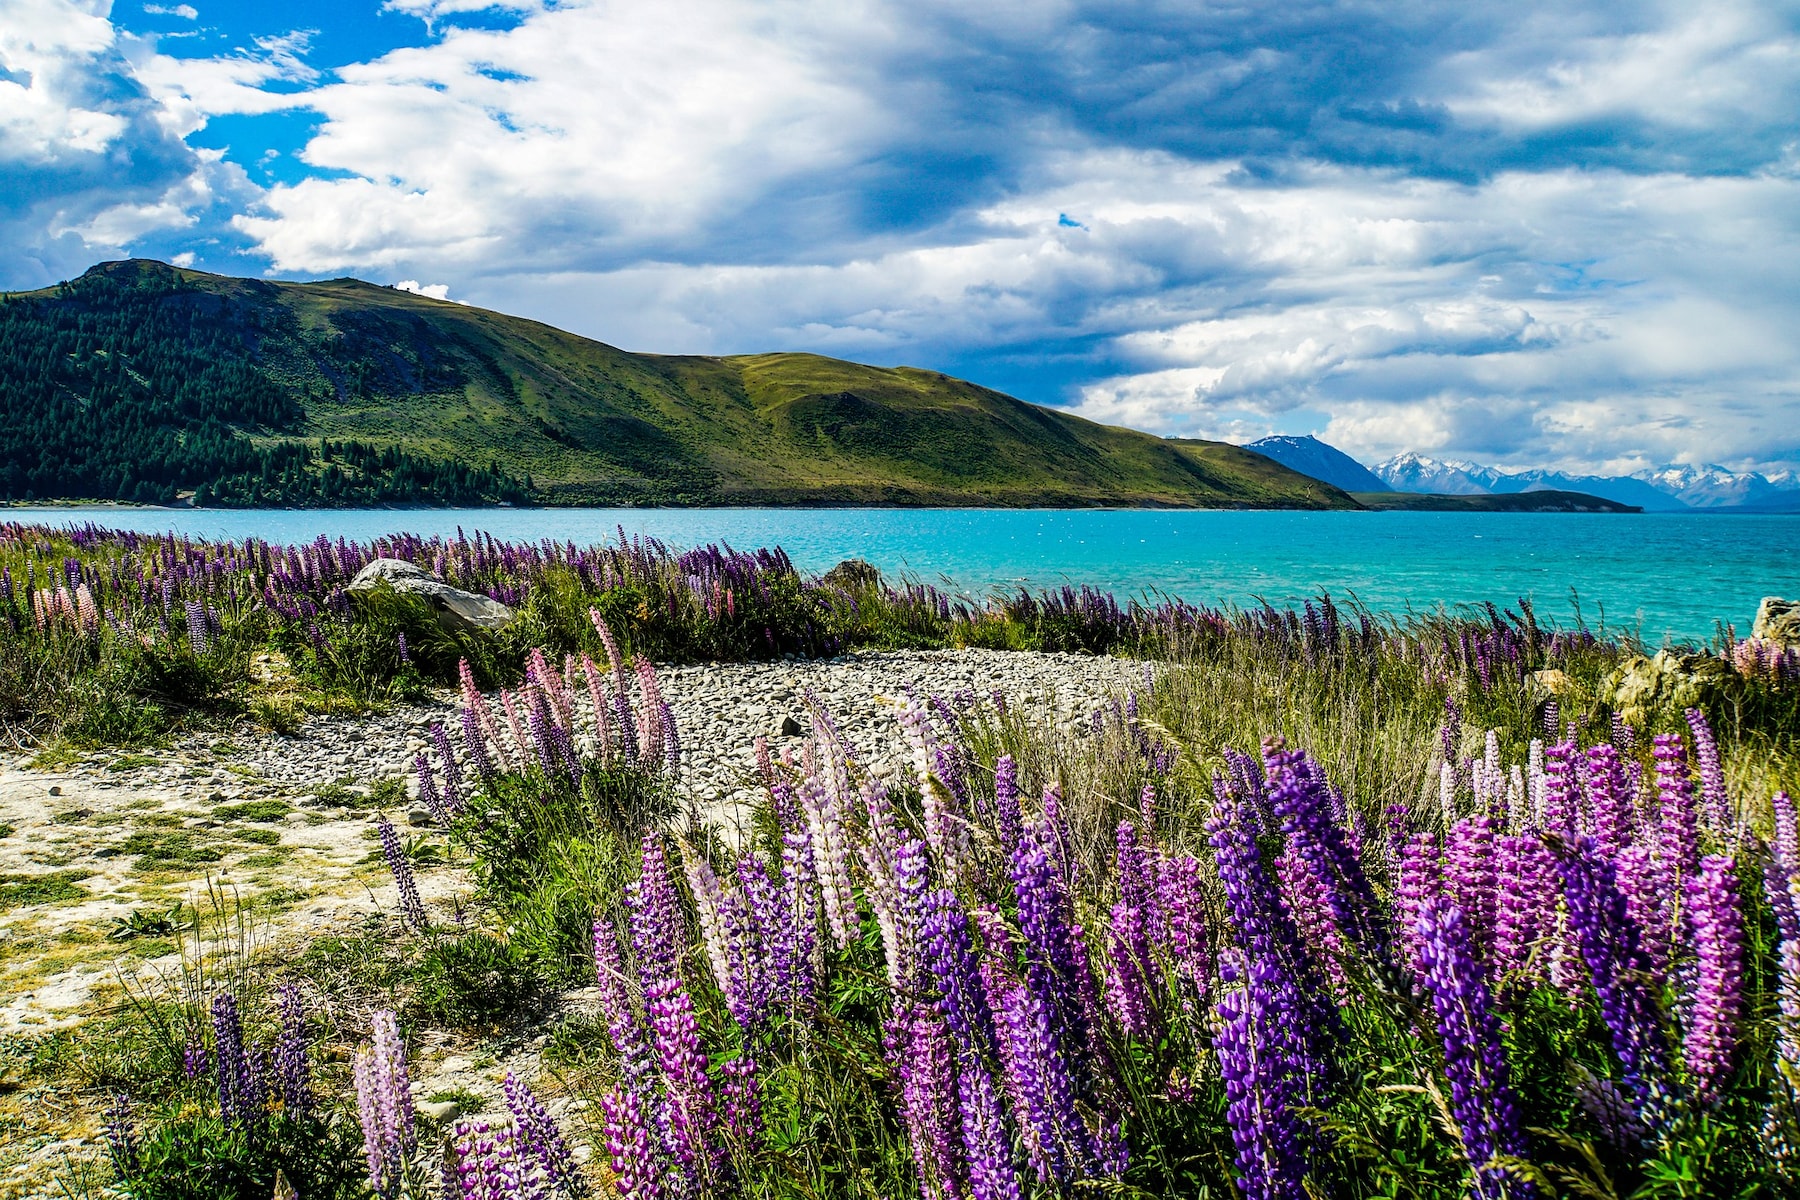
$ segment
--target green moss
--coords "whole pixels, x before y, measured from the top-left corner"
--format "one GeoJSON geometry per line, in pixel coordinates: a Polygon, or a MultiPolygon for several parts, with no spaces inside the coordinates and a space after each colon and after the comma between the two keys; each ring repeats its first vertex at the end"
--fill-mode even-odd
{"type": "Polygon", "coordinates": [[[152,769],[162,766],[161,760],[153,756],[140,754],[127,754],[116,759],[107,765],[106,769],[110,772],[124,772],[142,769],[152,769]]]}
{"type": "Polygon", "coordinates": [[[219,847],[198,842],[190,831],[183,829],[139,829],[118,846],[121,852],[137,856],[133,865],[140,870],[152,870],[172,867],[205,865],[220,862],[225,855],[219,847]]]}
{"type": "Polygon", "coordinates": [[[271,822],[283,820],[293,810],[292,806],[281,800],[263,799],[251,801],[220,805],[214,808],[213,815],[216,819],[229,822],[247,821],[258,822],[271,822]]]}
{"type": "Polygon", "coordinates": [[[0,910],[23,906],[53,903],[63,903],[86,898],[89,893],[77,883],[90,873],[83,871],[59,871],[42,874],[0,874],[0,910]]]}
{"type": "Polygon", "coordinates": [[[312,794],[322,805],[353,807],[362,803],[363,797],[351,788],[352,779],[341,779],[321,785],[312,794]]]}
{"type": "Polygon", "coordinates": [[[281,834],[278,830],[266,829],[252,829],[234,832],[233,836],[237,841],[256,845],[271,846],[278,844],[281,839],[281,834]]]}

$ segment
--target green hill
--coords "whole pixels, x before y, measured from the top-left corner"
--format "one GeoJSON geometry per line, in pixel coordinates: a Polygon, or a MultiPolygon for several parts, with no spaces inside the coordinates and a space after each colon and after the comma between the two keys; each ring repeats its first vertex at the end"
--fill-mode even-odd
{"type": "Polygon", "coordinates": [[[223,277],[140,260],[100,264],[75,281],[0,299],[0,497],[15,499],[86,498],[164,501],[191,490],[200,504],[546,503],[587,504],[1157,505],[1187,507],[1357,507],[1348,495],[1235,446],[1158,437],[1086,421],[932,371],[876,368],[802,353],[717,357],[637,355],[530,321],[350,279],[300,284],[223,277]]]}

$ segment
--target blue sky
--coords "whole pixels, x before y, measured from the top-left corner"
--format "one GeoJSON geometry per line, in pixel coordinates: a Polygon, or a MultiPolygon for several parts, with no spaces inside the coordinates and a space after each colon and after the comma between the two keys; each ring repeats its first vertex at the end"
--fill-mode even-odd
{"type": "Polygon", "coordinates": [[[1777,466],[1800,452],[1800,5],[1789,3],[1286,3],[810,0],[610,2],[351,0],[294,4],[0,0],[0,288],[34,287],[129,253],[230,273],[404,281],[644,351],[729,353],[782,348],[933,367],[1099,419],[1174,434],[1247,440],[1268,432],[1314,432],[1368,461],[1406,448],[1509,465],[1621,471],[1668,462],[1777,466]]]}

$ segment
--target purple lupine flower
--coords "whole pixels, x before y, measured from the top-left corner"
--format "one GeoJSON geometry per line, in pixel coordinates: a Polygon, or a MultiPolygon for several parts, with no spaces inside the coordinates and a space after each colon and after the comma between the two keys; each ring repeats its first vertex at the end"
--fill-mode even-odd
{"type": "Polygon", "coordinates": [[[1723,836],[1732,827],[1731,807],[1723,772],[1719,750],[1714,733],[1703,711],[1698,708],[1688,708],[1684,715],[1694,737],[1695,752],[1702,788],[1702,804],[1707,824],[1715,834],[1723,836]]]}
{"type": "Polygon", "coordinates": [[[1088,1132],[1077,1108],[1075,1084],[1049,1008],[1028,987],[1013,985],[1002,991],[997,1015],[1002,1036],[1001,1059],[1024,1136],[1028,1157],[1041,1183],[1066,1184],[1090,1171],[1092,1165],[1088,1132]]]}
{"type": "Polygon", "coordinates": [[[494,763],[488,751],[486,736],[481,729],[478,717],[472,709],[464,708],[461,715],[461,722],[470,759],[484,787],[491,789],[497,773],[494,763]]]}
{"type": "Polygon", "coordinates": [[[925,915],[921,928],[921,942],[937,987],[939,1009],[964,1054],[991,1058],[997,1045],[993,1014],[971,933],[969,919],[950,890],[943,888],[926,896],[922,906],[925,915]]]}
{"type": "Polygon", "coordinates": [[[646,1012],[664,1085],[664,1111],[659,1118],[667,1124],[667,1146],[684,1178],[692,1184],[701,1184],[719,1170],[722,1146],[715,1145],[717,1118],[712,1088],[707,1076],[708,1058],[702,1051],[692,1001],[678,979],[665,978],[645,988],[646,1012]]]}
{"type": "Polygon", "coordinates": [[[633,944],[641,977],[647,989],[658,983],[679,978],[679,961],[686,947],[686,930],[660,835],[651,832],[642,839],[642,867],[639,879],[628,886],[627,895],[633,944]]]}
{"type": "Polygon", "coordinates": [[[428,926],[428,918],[419,895],[410,862],[407,858],[394,828],[385,816],[377,816],[377,827],[384,855],[396,884],[404,920],[417,931],[424,932],[428,926]]]}
{"type": "Polygon", "coordinates": [[[399,1193],[405,1169],[416,1149],[415,1119],[406,1059],[406,1048],[394,1013],[383,1009],[371,1017],[373,1041],[359,1050],[354,1061],[354,1079],[370,1187],[382,1200],[391,1200],[399,1193]]]}
{"type": "Polygon", "coordinates": [[[538,1163],[545,1179],[568,1197],[583,1196],[587,1189],[564,1137],[545,1106],[528,1085],[508,1071],[503,1078],[503,1092],[507,1106],[514,1119],[521,1157],[538,1163]]]}
{"type": "Polygon", "coordinates": [[[314,1113],[316,1100],[313,1093],[308,1052],[309,1041],[306,1030],[305,1012],[297,985],[288,982],[277,989],[277,1005],[280,1018],[280,1031],[277,1038],[274,1057],[274,1077],[283,1107],[291,1117],[308,1117],[314,1113]]]}
{"type": "Polygon", "coordinates": [[[1235,1152],[1237,1187],[1246,1200],[1287,1200],[1304,1196],[1310,1132],[1296,1110],[1305,1103],[1306,1051],[1294,1035],[1296,1016],[1290,1004],[1292,988],[1273,959],[1264,957],[1226,963],[1220,975],[1226,986],[1218,1002],[1219,1027],[1214,1046],[1227,1098],[1227,1119],[1235,1152]]]}
{"type": "Polygon", "coordinates": [[[847,799],[836,786],[827,788],[819,779],[809,777],[801,782],[799,797],[806,820],[806,831],[812,855],[811,877],[816,881],[823,903],[827,927],[836,946],[841,949],[851,942],[858,917],[849,867],[850,843],[845,824],[847,817],[847,799]]]}
{"type": "Polygon", "coordinates": [[[1790,1079],[1800,1074],[1800,941],[1785,938],[1779,945],[1777,953],[1777,976],[1775,987],[1777,1006],[1775,1049],[1774,1057],[1779,1071],[1790,1079]]]}
{"type": "Polygon", "coordinates": [[[228,991],[214,997],[211,1008],[214,1037],[214,1054],[220,1117],[229,1123],[247,1125],[255,1123],[260,1115],[252,1107],[256,1085],[244,1040],[241,1020],[235,997],[228,991]]]}
{"type": "Polygon", "coordinates": [[[1425,989],[1431,998],[1444,1051],[1445,1073],[1450,1086],[1450,1103],[1475,1180],[1475,1193],[1487,1200],[1529,1194],[1529,1185],[1491,1163],[1497,1156],[1516,1157],[1525,1153],[1525,1141],[1501,1036],[1501,1026],[1468,924],[1455,902],[1443,897],[1428,905],[1419,926],[1425,989]]]}
{"type": "Polygon", "coordinates": [[[1579,781],[1577,776],[1578,748],[1574,741],[1557,742],[1553,739],[1546,752],[1542,807],[1544,828],[1563,837],[1577,829],[1576,811],[1579,794],[1579,781]]]}
{"type": "Polygon", "coordinates": [[[1401,951],[1406,965],[1415,979],[1422,979],[1423,965],[1420,953],[1419,922],[1430,902],[1442,893],[1444,882],[1436,834],[1429,831],[1418,831],[1403,847],[1393,899],[1401,951]]]}
{"type": "Polygon", "coordinates": [[[634,1087],[643,1086],[649,1078],[652,1068],[649,1046],[642,1022],[630,997],[629,980],[621,955],[617,937],[610,921],[597,917],[593,925],[593,945],[600,1004],[615,1051],[619,1055],[623,1077],[634,1087]]]}
{"type": "Polygon", "coordinates": [[[1212,954],[1206,923],[1206,906],[1201,862],[1192,855],[1164,856],[1157,865],[1158,903],[1166,930],[1168,949],[1177,976],[1191,985],[1194,994],[1188,999],[1204,1001],[1210,989],[1212,954]]]}
{"type": "Polygon", "coordinates": [[[1440,728],[1440,738],[1444,762],[1454,768],[1458,761],[1458,750],[1460,745],[1462,732],[1462,712],[1453,697],[1446,696],[1444,721],[1440,728]]]}
{"type": "Polygon", "coordinates": [[[119,1092],[106,1111],[103,1131],[110,1161],[120,1182],[130,1182],[140,1171],[139,1148],[129,1097],[119,1092]]]}
{"type": "Polygon", "coordinates": [[[628,696],[623,690],[613,695],[611,718],[616,724],[620,734],[619,746],[622,760],[628,765],[636,764],[641,756],[638,748],[637,721],[628,696]]]}
{"type": "Polygon", "coordinates": [[[952,1113],[954,1104],[953,1057],[950,1038],[940,1013],[914,1002],[897,1000],[885,1037],[889,1062],[900,1084],[902,1112],[919,1177],[922,1200],[961,1200],[965,1195],[960,1141],[956,1136],[952,1113]]]}
{"type": "Polygon", "coordinates": [[[1692,877],[1698,865],[1699,821],[1684,745],[1679,734],[1663,734],[1653,738],[1656,781],[1661,820],[1657,848],[1658,860],[1668,886],[1679,887],[1692,877]]]}
{"type": "Polygon", "coordinates": [[[1716,1102],[1730,1073],[1744,1007],[1745,934],[1743,914],[1735,880],[1735,863],[1727,856],[1711,855],[1704,858],[1686,890],[1687,917],[1699,963],[1683,1050],[1684,1063],[1695,1082],[1695,1094],[1704,1102],[1716,1102]]]}
{"type": "Polygon", "coordinates": [[[957,1068],[957,1108],[960,1113],[963,1155],[968,1167],[969,1196],[973,1200],[1019,1200],[1021,1194],[1012,1146],[1003,1110],[992,1078],[984,1061],[967,1053],[960,1057],[957,1068]]]}
{"type": "Polygon", "coordinates": [[[730,1137],[740,1146],[748,1150],[759,1144],[763,1133],[760,1081],[756,1059],[747,1051],[723,1064],[722,1071],[726,1078],[724,1089],[725,1126],[730,1137]]]}
{"type": "Polygon", "coordinates": [[[747,854],[738,862],[737,873],[743,890],[746,925],[740,936],[743,945],[739,957],[746,974],[754,973],[755,983],[750,990],[757,1023],[766,1019],[773,1005],[793,1006],[802,1002],[798,986],[802,971],[799,933],[795,926],[793,909],[785,902],[782,888],[770,874],[761,857],[747,854]]]}
{"type": "Polygon", "coordinates": [[[185,603],[188,637],[193,655],[204,656],[210,648],[210,636],[209,623],[205,607],[197,601],[189,601],[185,603]]]}
{"type": "Polygon", "coordinates": [[[404,631],[396,631],[396,644],[397,656],[402,664],[411,665],[411,659],[404,631]]]}
{"type": "Polygon", "coordinates": [[[1311,950],[1334,991],[1343,995],[1347,978],[1344,966],[1351,953],[1349,938],[1336,922],[1325,885],[1298,852],[1294,843],[1290,842],[1284,847],[1275,864],[1283,901],[1304,944],[1311,950]]]}
{"type": "Polygon", "coordinates": [[[540,692],[526,715],[526,722],[539,765],[547,779],[562,774],[562,756],[558,752],[550,732],[551,724],[546,704],[540,692]]]}
{"type": "Polygon", "coordinates": [[[815,861],[807,828],[804,823],[797,822],[782,834],[782,903],[793,932],[793,970],[792,992],[795,1005],[809,1004],[814,996],[822,964],[821,947],[818,934],[821,903],[814,867],[815,861]]]}
{"type": "Polygon", "coordinates": [[[1504,996],[1526,988],[1543,977],[1542,964],[1534,960],[1534,951],[1556,932],[1558,925],[1557,907],[1560,888],[1553,855],[1537,837],[1511,834],[1496,838],[1496,876],[1506,884],[1499,889],[1492,953],[1492,979],[1504,996]]]}
{"type": "Polygon", "coordinates": [[[429,733],[439,758],[442,762],[444,779],[443,796],[446,810],[453,816],[463,809],[463,776],[447,731],[441,721],[432,721],[429,728],[429,733]]]}
{"type": "Polygon", "coordinates": [[[646,1121],[645,1106],[640,1093],[629,1087],[614,1088],[602,1097],[602,1107],[605,1117],[607,1146],[618,1195],[622,1200],[662,1200],[666,1194],[662,1186],[663,1172],[653,1153],[649,1126],[646,1121]]]}
{"type": "Polygon", "coordinates": [[[1625,899],[1627,915],[1643,935],[1642,949],[1653,972],[1659,975],[1668,970],[1673,947],[1672,938],[1651,936],[1651,931],[1668,929],[1674,918],[1676,902],[1672,881],[1663,870],[1651,845],[1640,842],[1625,846],[1615,858],[1615,882],[1625,899]]]}
{"type": "Polygon", "coordinates": [[[1630,840],[1633,832],[1632,793],[1622,760],[1613,744],[1602,742],[1588,748],[1586,778],[1589,825],[1587,831],[1595,840],[1597,848],[1604,856],[1615,857],[1630,840]]]}
{"type": "Polygon", "coordinates": [[[424,754],[416,754],[414,764],[418,782],[419,798],[440,824],[448,824],[451,819],[451,814],[439,795],[430,762],[424,754]]]}
{"type": "Polygon", "coordinates": [[[1239,791],[1215,777],[1215,807],[1207,826],[1236,946],[1253,963],[1270,962],[1280,978],[1267,981],[1269,986],[1280,985],[1277,1001],[1296,1005],[1296,1020],[1308,1039],[1304,1059],[1294,1065],[1307,1079],[1307,1088],[1323,1088],[1327,1078],[1326,1044],[1338,1034],[1337,1016],[1319,971],[1263,863],[1257,847],[1258,821],[1253,809],[1239,791]]]}
{"type": "Polygon", "coordinates": [[[1011,755],[1001,755],[995,762],[995,803],[996,821],[1002,850],[1009,854],[1017,844],[1023,828],[1019,802],[1016,764],[1011,755]]]}
{"type": "Polygon", "coordinates": [[[1575,1063],[1574,1093],[1578,1102],[1611,1146],[1622,1152],[1629,1152],[1640,1147],[1643,1139],[1644,1127],[1631,1101],[1611,1079],[1600,1078],[1584,1066],[1575,1063]]]}
{"type": "Polygon", "coordinates": [[[679,734],[679,730],[672,707],[666,701],[661,703],[658,718],[660,722],[663,747],[663,765],[668,775],[675,778],[680,774],[682,758],[682,749],[679,734]]]}
{"type": "Polygon", "coordinates": [[[1445,889],[1460,911],[1477,960],[1485,962],[1491,956],[1498,919],[1500,877],[1496,872],[1495,820],[1487,814],[1475,814],[1462,819],[1451,829],[1446,852],[1445,889]]]}
{"type": "MultiPolygon", "coordinates": [[[[1079,1066],[1088,1068],[1103,1051],[1097,1034],[1098,996],[1083,948],[1081,926],[1073,919],[1073,910],[1061,875],[1047,848],[1047,830],[1027,829],[1012,856],[1011,870],[1020,928],[1026,948],[1026,977],[1031,990],[1050,1008],[1058,1039],[1079,1066]]],[[[1080,1079],[1097,1082],[1102,1072],[1082,1070],[1080,1079]]]]}
{"type": "Polygon", "coordinates": [[[190,1027],[183,1050],[183,1069],[185,1078],[191,1081],[196,1081],[208,1073],[210,1060],[207,1045],[203,1035],[198,1028],[190,1027]]]}
{"type": "Polygon", "coordinates": [[[1320,883],[1334,925],[1377,964],[1387,957],[1387,933],[1379,917],[1374,891],[1331,812],[1333,798],[1320,781],[1321,774],[1313,770],[1303,751],[1288,751],[1278,739],[1267,739],[1264,746],[1270,802],[1292,848],[1320,883]]]}
{"type": "Polygon", "coordinates": [[[1669,1086],[1669,1049],[1657,1007],[1649,989],[1650,965],[1640,945],[1640,930],[1627,914],[1625,899],[1616,886],[1614,865],[1599,856],[1587,838],[1563,846],[1557,859],[1571,930],[1586,963],[1614,1049],[1623,1069],[1623,1081],[1641,1116],[1651,1120],[1659,1114],[1669,1086]]]}
{"type": "Polygon", "coordinates": [[[453,1163],[459,1200],[542,1200],[543,1195],[535,1172],[525,1158],[517,1129],[511,1125],[493,1126],[489,1122],[458,1120],[453,1128],[446,1159],[453,1163]]]}

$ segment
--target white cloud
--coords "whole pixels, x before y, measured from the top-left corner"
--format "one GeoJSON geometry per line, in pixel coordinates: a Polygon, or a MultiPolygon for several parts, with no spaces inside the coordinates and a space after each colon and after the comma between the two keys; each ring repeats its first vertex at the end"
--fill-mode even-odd
{"type": "Polygon", "coordinates": [[[157,4],[145,4],[141,7],[143,12],[150,15],[164,15],[173,16],[190,21],[196,21],[199,16],[198,10],[189,4],[180,4],[172,6],[168,6],[157,4]]]}
{"type": "Polygon", "coordinates": [[[442,301],[449,300],[449,286],[445,284],[423,285],[416,280],[408,279],[396,282],[392,285],[395,289],[442,301]]]}
{"type": "Polygon", "coordinates": [[[340,81],[309,91],[306,102],[326,119],[302,155],[307,164],[354,175],[271,189],[257,212],[239,223],[281,270],[316,271],[391,264],[423,256],[464,265],[502,254],[524,263],[639,254],[656,245],[678,248],[718,220],[751,221],[776,189],[836,169],[850,170],[881,145],[876,132],[891,119],[808,50],[834,22],[798,4],[755,8],[716,1],[677,5],[574,5],[543,11],[509,31],[452,29],[430,47],[396,51],[375,62],[341,68],[340,81]]]}
{"type": "Polygon", "coordinates": [[[105,152],[127,128],[127,119],[92,102],[90,80],[94,61],[114,47],[114,33],[105,16],[106,3],[81,3],[74,0],[45,0],[27,4],[8,4],[0,10],[0,152],[0,163],[42,165],[73,157],[105,152]]]}

